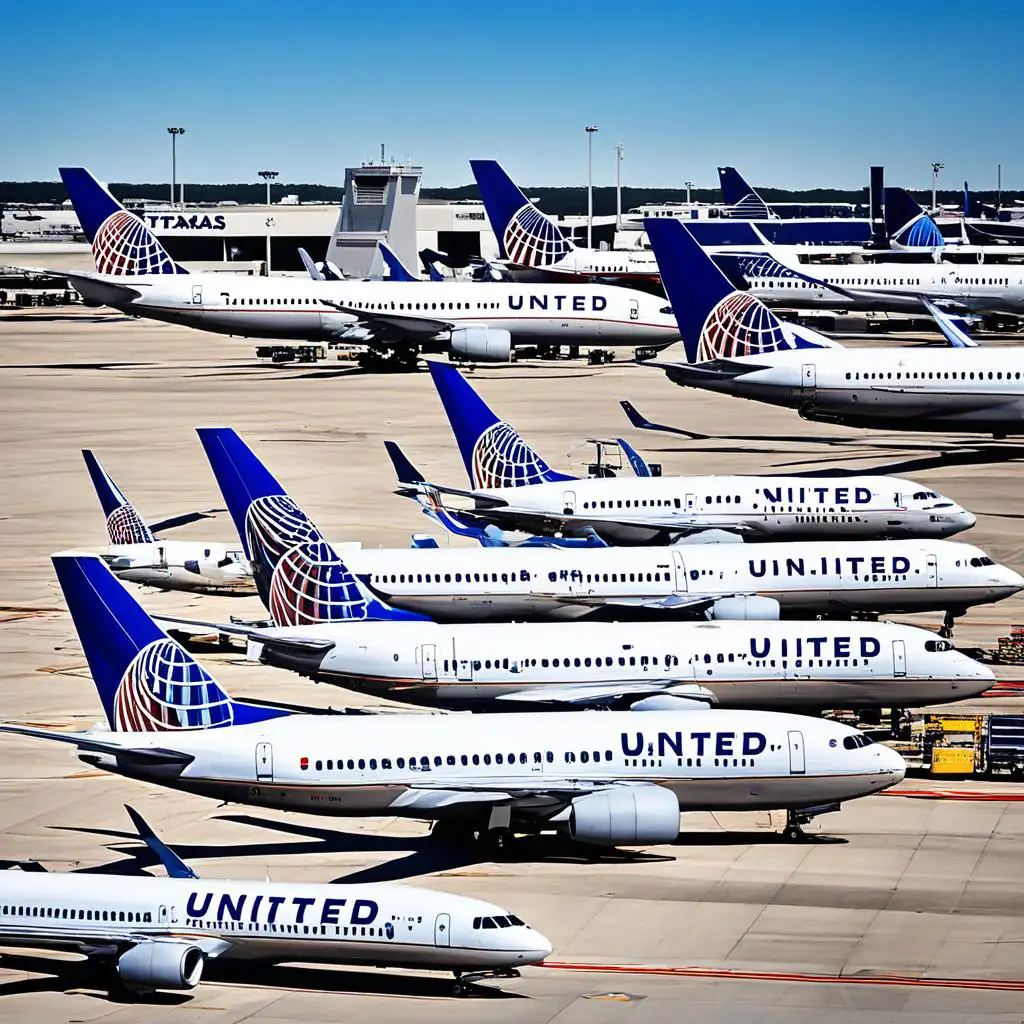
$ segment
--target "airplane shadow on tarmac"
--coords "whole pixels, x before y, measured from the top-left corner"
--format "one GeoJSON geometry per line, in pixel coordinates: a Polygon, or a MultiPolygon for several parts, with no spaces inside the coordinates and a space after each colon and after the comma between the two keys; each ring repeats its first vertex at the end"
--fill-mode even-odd
{"type": "MultiPolygon", "coordinates": [[[[443,974],[438,976],[399,974],[390,974],[381,969],[355,970],[325,966],[255,963],[211,959],[206,961],[201,982],[235,984],[255,987],[328,993],[436,998],[454,998],[451,978],[443,974]]],[[[190,1002],[194,993],[158,992],[135,995],[116,985],[109,965],[80,960],[64,960],[45,955],[22,953],[0,954],[0,967],[39,976],[0,982],[0,997],[48,992],[74,993],[121,1004],[141,1003],[159,1006],[177,1006],[190,1002]]],[[[468,984],[466,994],[474,998],[495,999],[524,999],[528,996],[488,985],[468,984]]]]}

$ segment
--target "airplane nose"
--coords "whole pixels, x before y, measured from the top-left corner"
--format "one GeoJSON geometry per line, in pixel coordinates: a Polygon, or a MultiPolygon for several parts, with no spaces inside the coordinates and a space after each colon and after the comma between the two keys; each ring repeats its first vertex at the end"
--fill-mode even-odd
{"type": "Polygon", "coordinates": [[[1010,567],[1003,566],[997,580],[999,584],[1013,589],[1013,593],[1024,589],[1024,576],[1009,568],[1010,567]]]}
{"type": "Polygon", "coordinates": [[[903,757],[895,750],[880,743],[881,770],[891,773],[894,784],[903,780],[907,770],[907,764],[903,757]]]}
{"type": "Polygon", "coordinates": [[[551,953],[553,948],[551,942],[539,932],[533,931],[531,937],[531,947],[524,962],[531,963],[537,963],[547,958],[551,953]]]}
{"type": "Polygon", "coordinates": [[[957,518],[958,522],[965,530],[973,527],[977,524],[977,519],[976,515],[966,509],[962,509],[957,518]]]}

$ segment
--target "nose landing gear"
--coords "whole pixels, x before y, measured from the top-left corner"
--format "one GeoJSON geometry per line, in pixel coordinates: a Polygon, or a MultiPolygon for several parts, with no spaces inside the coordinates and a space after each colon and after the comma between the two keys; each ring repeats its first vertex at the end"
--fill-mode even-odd
{"type": "Polygon", "coordinates": [[[480,981],[492,979],[514,979],[522,976],[516,968],[499,968],[494,970],[465,973],[459,970],[453,971],[455,979],[452,989],[452,994],[457,997],[464,997],[470,995],[471,987],[480,981]]]}

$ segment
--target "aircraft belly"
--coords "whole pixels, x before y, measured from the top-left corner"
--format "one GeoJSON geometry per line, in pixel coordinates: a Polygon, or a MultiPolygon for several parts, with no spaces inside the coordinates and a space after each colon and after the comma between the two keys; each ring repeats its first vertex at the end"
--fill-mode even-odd
{"type": "Polygon", "coordinates": [[[682,813],[691,810],[755,810],[809,807],[857,798],[881,791],[894,781],[889,771],[854,775],[795,775],[772,777],[693,779],[682,782],[670,781],[664,784],[677,795],[682,813]]]}
{"type": "MultiPolygon", "coordinates": [[[[388,595],[389,602],[399,608],[424,614],[439,621],[452,622],[472,622],[505,621],[511,618],[542,617],[560,609],[562,603],[553,598],[522,594],[507,595],[495,594],[490,595],[475,594],[471,595],[388,595]]],[[[588,610],[582,607],[579,612],[583,614],[588,610]]]]}
{"type": "Polygon", "coordinates": [[[1024,428],[1024,397],[1017,395],[989,395],[946,393],[915,394],[912,390],[898,391],[860,389],[856,391],[819,388],[800,405],[800,413],[805,419],[898,430],[951,430],[960,429],[983,432],[998,432],[1016,427],[1024,428]]]}

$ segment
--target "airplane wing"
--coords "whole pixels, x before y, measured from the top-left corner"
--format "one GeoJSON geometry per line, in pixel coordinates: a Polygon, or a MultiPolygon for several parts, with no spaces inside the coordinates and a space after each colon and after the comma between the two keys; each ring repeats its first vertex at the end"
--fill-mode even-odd
{"type": "Polygon", "coordinates": [[[141,275],[133,277],[127,276],[119,280],[91,272],[19,266],[15,268],[27,274],[68,281],[84,298],[99,304],[109,304],[130,302],[140,298],[145,288],[152,284],[138,279],[141,275]],[[132,281],[132,285],[123,282],[132,281]]]}
{"type": "Polygon", "coordinates": [[[318,281],[324,281],[325,277],[316,265],[304,248],[299,247],[298,252],[305,268],[311,280],[318,281]]]}
{"type": "Polygon", "coordinates": [[[677,678],[656,678],[629,683],[614,682],[608,683],[553,685],[542,685],[502,694],[496,700],[517,703],[584,707],[589,706],[603,706],[620,698],[641,698],[659,695],[669,695],[699,702],[705,705],[717,704],[717,699],[712,692],[697,684],[683,683],[677,678]]]}
{"type": "Polygon", "coordinates": [[[372,328],[376,327],[405,336],[427,337],[432,338],[445,331],[453,330],[456,326],[453,322],[434,318],[385,311],[361,309],[321,298],[322,303],[341,312],[355,317],[372,328]]]}
{"type": "Polygon", "coordinates": [[[601,597],[585,595],[558,594],[544,595],[542,591],[537,591],[537,596],[549,596],[563,601],[567,604],[580,604],[597,607],[615,607],[627,609],[639,609],[672,612],[684,611],[695,612],[703,610],[722,597],[731,597],[736,595],[671,594],[657,597],[601,597]]]}
{"type": "Polygon", "coordinates": [[[155,747],[128,747],[118,743],[99,739],[93,734],[72,732],[68,733],[13,723],[0,723],[0,732],[45,739],[69,744],[86,751],[110,754],[129,760],[144,763],[151,766],[158,765],[185,767],[194,760],[194,755],[172,749],[155,747]]]}

